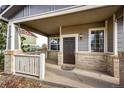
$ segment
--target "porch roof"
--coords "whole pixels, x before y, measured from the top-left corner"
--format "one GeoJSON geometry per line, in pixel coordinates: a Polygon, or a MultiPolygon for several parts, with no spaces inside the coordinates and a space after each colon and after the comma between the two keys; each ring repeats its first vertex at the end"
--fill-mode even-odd
{"type": "Polygon", "coordinates": [[[119,6],[106,6],[102,7],[93,9],[85,10],[67,14],[65,14],[57,16],[48,17],[35,20],[30,20],[23,22],[19,22],[19,23],[21,27],[26,29],[28,30],[32,30],[34,32],[44,35],[52,35],[59,34],[59,27],[62,26],[68,26],[73,25],[84,24],[96,22],[104,21],[113,15],[113,13],[114,13],[121,7],[119,6]]]}

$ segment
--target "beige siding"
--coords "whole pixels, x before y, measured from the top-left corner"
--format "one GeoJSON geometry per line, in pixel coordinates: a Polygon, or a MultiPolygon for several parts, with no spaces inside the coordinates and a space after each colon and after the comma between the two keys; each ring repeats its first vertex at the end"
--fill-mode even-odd
{"type": "Polygon", "coordinates": [[[78,42],[79,46],[78,44],[78,50],[81,51],[88,51],[88,32],[90,28],[104,27],[105,26],[105,22],[100,22],[96,23],[93,23],[81,25],[70,26],[66,27],[62,27],[62,35],[67,34],[74,34],[78,33],[79,34],[83,34],[83,38],[81,41],[79,38],[78,42]]]}

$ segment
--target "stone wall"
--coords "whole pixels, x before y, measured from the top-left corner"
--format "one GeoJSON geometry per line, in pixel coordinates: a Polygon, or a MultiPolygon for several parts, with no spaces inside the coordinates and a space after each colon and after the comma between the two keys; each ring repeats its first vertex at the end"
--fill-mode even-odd
{"type": "Polygon", "coordinates": [[[120,59],[120,66],[119,64],[120,70],[119,68],[120,74],[120,85],[124,87],[124,59],[120,59]]]}
{"type": "MultiPolygon", "coordinates": [[[[75,59],[75,64],[77,68],[84,69],[93,70],[106,72],[110,75],[114,77],[120,78],[119,77],[119,58],[117,56],[113,56],[115,55],[108,53],[110,54],[104,53],[76,53],[75,55],[76,61],[75,59]]],[[[63,63],[63,61],[62,52],[59,52],[58,55],[58,65],[62,65],[63,63]]]]}
{"type": "Polygon", "coordinates": [[[49,59],[58,60],[58,51],[48,51],[47,54],[47,58],[49,59]]]}
{"type": "Polygon", "coordinates": [[[119,73],[120,79],[120,86],[124,87],[124,52],[120,52],[119,55],[119,67],[120,75],[119,73]]]}
{"type": "Polygon", "coordinates": [[[114,77],[120,78],[119,77],[119,60],[118,56],[115,56],[111,54],[106,54],[105,57],[107,64],[107,73],[114,77]]]}
{"type": "Polygon", "coordinates": [[[95,70],[100,71],[107,71],[107,64],[105,60],[104,54],[102,53],[76,53],[76,67],[83,69],[95,70]]]}

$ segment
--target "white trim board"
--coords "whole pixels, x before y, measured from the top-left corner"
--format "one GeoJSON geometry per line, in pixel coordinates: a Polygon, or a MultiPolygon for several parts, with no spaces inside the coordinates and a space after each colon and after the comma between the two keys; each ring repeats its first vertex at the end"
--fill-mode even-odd
{"type": "MultiPolygon", "coordinates": [[[[100,27],[98,28],[90,28],[89,31],[88,35],[89,33],[88,39],[89,37],[89,43],[88,46],[90,54],[91,52],[91,32],[95,30],[96,31],[104,30],[104,53],[108,51],[106,51],[107,49],[107,43],[106,39],[107,35],[106,37],[107,33],[106,35],[107,29],[106,31],[105,27],[100,27]]],[[[98,53],[99,53],[99,52],[98,51],[98,53]]]]}
{"type": "MultiPolygon", "coordinates": [[[[51,50],[51,46],[50,41],[52,39],[59,39],[60,41],[60,37],[59,36],[57,37],[49,37],[48,40],[48,50],[51,51],[59,51],[59,49],[57,50],[51,50]]],[[[60,47],[60,42],[59,45],[60,47]]]]}

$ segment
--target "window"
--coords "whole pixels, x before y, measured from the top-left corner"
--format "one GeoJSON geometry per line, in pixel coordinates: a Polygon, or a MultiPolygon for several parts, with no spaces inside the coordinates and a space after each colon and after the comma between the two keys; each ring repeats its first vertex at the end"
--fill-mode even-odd
{"type": "Polygon", "coordinates": [[[90,34],[90,40],[91,52],[104,52],[104,30],[92,30],[90,34]]]}
{"type": "Polygon", "coordinates": [[[49,43],[49,49],[52,50],[59,50],[59,38],[50,38],[49,43]]]}

